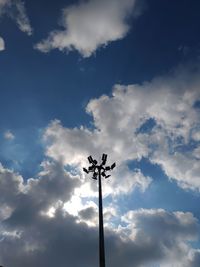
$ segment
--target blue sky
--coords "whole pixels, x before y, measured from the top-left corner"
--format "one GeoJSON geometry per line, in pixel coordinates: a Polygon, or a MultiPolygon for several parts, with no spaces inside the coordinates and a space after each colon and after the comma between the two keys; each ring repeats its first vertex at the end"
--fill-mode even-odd
{"type": "Polygon", "coordinates": [[[116,161],[117,167],[110,179],[103,182],[107,252],[109,256],[108,265],[112,266],[139,267],[194,267],[200,264],[199,224],[200,216],[198,208],[200,185],[199,171],[200,149],[200,49],[199,20],[200,2],[193,0],[172,1],[138,0],[116,0],[58,1],[54,2],[42,1],[0,0],[0,107],[1,111],[0,122],[0,193],[4,197],[0,197],[0,264],[7,266],[35,266],[54,265],[56,259],[59,266],[66,266],[66,255],[68,255],[68,266],[92,266],[97,263],[97,188],[95,183],[82,173],[82,167],[87,164],[87,156],[91,154],[98,158],[103,153],[108,153],[110,163],[116,161]],[[84,247],[78,260],[73,251],[80,251],[84,247]],[[64,248],[70,245],[74,248],[66,253],[64,248]],[[121,253],[119,257],[114,256],[120,248],[121,253]],[[12,259],[8,256],[11,250],[13,255],[12,259]],[[21,246],[21,252],[15,247],[21,246]],[[48,231],[54,231],[49,236],[48,231]]]}

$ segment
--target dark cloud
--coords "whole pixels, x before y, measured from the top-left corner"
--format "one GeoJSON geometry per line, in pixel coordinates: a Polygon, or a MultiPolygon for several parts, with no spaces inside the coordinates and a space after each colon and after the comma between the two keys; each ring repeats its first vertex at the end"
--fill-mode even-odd
{"type": "Polygon", "coordinates": [[[38,267],[47,266],[52,267],[56,265],[61,266],[93,266],[96,264],[97,254],[97,234],[96,229],[89,229],[86,224],[78,224],[75,222],[75,218],[69,215],[65,216],[59,209],[56,213],[54,218],[50,218],[42,216],[38,217],[35,221],[23,228],[23,231],[20,238],[6,238],[2,245],[2,256],[4,264],[8,266],[14,266],[18,267],[27,266],[31,267],[37,265],[38,267]]]}
{"type": "Polygon", "coordinates": [[[87,220],[91,220],[96,216],[96,212],[95,208],[91,207],[87,207],[89,208],[84,209],[79,212],[79,216],[83,219],[87,220]]]}
{"type": "Polygon", "coordinates": [[[41,212],[46,211],[52,206],[56,204],[59,200],[60,201],[64,202],[69,200],[72,194],[74,189],[80,182],[77,177],[73,177],[68,173],[64,169],[59,163],[51,162],[45,162],[43,167],[43,171],[39,175],[38,179],[29,179],[25,185],[22,177],[16,174],[9,170],[5,169],[1,166],[0,175],[1,176],[0,183],[0,201],[1,205],[5,205],[10,208],[12,212],[9,218],[7,218],[6,223],[13,225],[25,225],[29,223],[35,219],[41,212]]]}
{"type": "Polygon", "coordinates": [[[188,266],[195,267],[199,267],[200,263],[200,252],[199,250],[195,250],[191,252],[190,259],[188,263],[188,266]]]}
{"type": "MultiPolygon", "coordinates": [[[[69,200],[75,187],[78,185],[77,177],[73,177],[68,173],[57,163],[47,163],[43,164],[43,170],[40,174],[38,179],[31,179],[24,183],[22,177],[2,167],[0,175],[1,193],[1,209],[5,209],[4,216],[1,217],[0,232],[0,263],[8,267],[36,267],[42,267],[46,266],[51,267],[57,266],[62,267],[70,266],[77,267],[91,267],[98,264],[98,227],[91,227],[78,219],[82,218],[88,220],[94,217],[95,210],[91,207],[88,207],[79,212],[79,217],[69,215],[64,208],[64,203],[69,200]],[[55,208],[53,214],[48,213],[51,207],[55,208]],[[10,207],[10,211],[6,213],[6,207],[10,207]]],[[[169,213],[163,210],[139,210],[133,212],[131,211],[123,216],[124,227],[106,228],[105,235],[107,262],[108,266],[115,267],[121,266],[128,267],[137,266],[135,267],[148,266],[152,262],[175,264],[182,267],[193,267],[198,266],[199,260],[199,254],[198,250],[194,250],[188,245],[188,241],[194,241],[198,236],[198,223],[191,213],[169,213]]]]}

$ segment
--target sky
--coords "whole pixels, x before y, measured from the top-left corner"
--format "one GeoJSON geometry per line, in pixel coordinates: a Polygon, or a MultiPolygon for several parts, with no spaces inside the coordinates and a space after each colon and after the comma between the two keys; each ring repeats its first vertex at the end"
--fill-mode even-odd
{"type": "Polygon", "coordinates": [[[196,0],[122,0],[60,0],[54,1],[0,0],[0,185],[0,265],[7,267],[59,266],[88,267],[98,266],[98,186],[96,181],[82,171],[83,167],[88,167],[87,157],[91,155],[99,161],[103,152],[108,154],[108,164],[116,163],[116,167],[109,179],[102,179],[104,214],[106,261],[106,267],[200,267],[200,213],[198,204],[200,200],[200,21],[200,2],[196,0]]]}

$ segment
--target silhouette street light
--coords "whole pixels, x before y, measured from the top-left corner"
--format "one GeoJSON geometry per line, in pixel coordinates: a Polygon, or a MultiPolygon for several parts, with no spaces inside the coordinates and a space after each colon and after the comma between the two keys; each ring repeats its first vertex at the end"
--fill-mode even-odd
{"type": "Polygon", "coordinates": [[[101,176],[107,179],[108,178],[112,175],[106,175],[106,172],[114,169],[116,165],[116,163],[114,163],[110,166],[106,166],[107,156],[108,155],[104,154],[102,156],[102,161],[100,165],[99,166],[97,160],[94,160],[91,155],[88,158],[89,163],[92,164],[87,168],[89,169],[83,168],[83,171],[87,173],[88,175],[91,171],[93,174],[92,178],[96,180],[98,179],[99,191],[99,267],[105,267],[105,257],[104,238],[104,233],[103,218],[103,214],[102,195],[101,176]]]}

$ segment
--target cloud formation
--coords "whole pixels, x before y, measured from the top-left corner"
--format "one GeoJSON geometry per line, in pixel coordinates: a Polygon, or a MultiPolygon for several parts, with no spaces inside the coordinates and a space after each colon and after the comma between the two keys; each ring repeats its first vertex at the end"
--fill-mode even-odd
{"type": "Polygon", "coordinates": [[[130,211],[123,216],[123,220],[129,224],[122,230],[137,246],[138,252],[135,257],[138,261],[135,266],[150,266],[150,263],[156,263],[163,267],[175,266],[180,267],[196,266],[195,264],[199,264],[199,260],[196,261],[195,253],[199,254],[199,250],[193,250],[187,245],[187,241],[194,241],[199,233],[199,226],[196,220],[191,213],[175,212],[169,213],[162,209],[152,210],[141,209],[134,211],[130,211]],[[140,252],[140,248],[145,248],[145,254],[149,256],[144,260],[144,254],[140,252]]]}
{"type": "MultiPolygon", "coordinates": [[[[143,175],[139,169],[132,171],[127,164],[129,150],[131,150],[136,159],[137,157],[137,146],[143,148],[143,146],[135,143],[134,147],[136,151],[132,148],[127,149],[131,140],[126,140],[127,146],[123,147],[124,137],[118,144],[115,135],[110,136],[103,132],[96,129],[91,131],[88,129],[81,127],[79,130],[78,128],[70,129],[64,128],[59,121],[55,120],[47,127],[44,136],[44,138],[47,143],[46,152],[47,156],[65,165],[69,165],[82,171],[82,167],[87,166],[88,165],[87,158],[90,154],[98,159],[100,154],[109,152],[108,165],[115,161],[119,164],[112,174],[114,178],[107,181],[104,185],[104,196],[111,195],[127,194],[132,192],[135,187],[139,187],[143,192],[151,182],[151,178],[143,175]],[[121,186],[121,177],[123,177],[123,186],[121,186]],[[123,152],[123,148],[124,148],[128,150],[123,152]],[[113,193],[113,188],[115,189],[113,193]]],[[[82,178],[82,187],[77,191],[77,195],[81,195],[82,197],[89,196],[95,196],[96,188],[96,184],[92,183],[85,175],[82,178]]],[[[139,152],[146,156],[146,149],[139,152]]]]}
{"type": "Polygon", "coordinates": [[[29,19],[26,13],[26,11],[24,3],[20,0],[16,0],[11,2],[13,4],[9,7],[11,8],[9,12],[9,14],[13,20],[17,23],[18,26],[21,31],[27,33],[25,34],[31,35],[33,31],[32,27],[31,27],[29,19]]]}
{"type": "MultiPolygon", "coordinates": [[[[31,27],[29,19],[26,13],[25,4],[20,0],[0,0],[0,17],[4,16],[2,15],[6,15],[8,16],[13,20],[15,21],[21,31],[27,33],[25,34],[31,35],[33,31],[32,27],[31,27]]],[[[0,37],[0,51],[4,50],[5,48],[5,43],[2,37],[0,37]]]]}
{"type": "MultiPolygon", "coordinates": [[[[25,182],[21,176],[7,169],[0,167],[0,203],[1,207],[0,214],[0,263],[6,266],[10,266],[21,267],[28,266],[32,267],[37,265],[38,267],[47,266],[52,267],[56,265],[63,267],[67,265],[76,267],[80,266],[87,266],[91,267],[98,263],[98,228],[80,221],[81,217],[87,220],[92,220],[96,214],[92,207],[84,208],[76,215],[72,216],[64,209],[64,204],[71,196],[75,187],[77,187],[79,182],[78,176],[73,176],[65,171],[62,166],[54,162],[44,162],[42,170],[37,179],[30,179],[25,182]]],[[[120,224],[114,228],[107,227],[105,235],[107,258],[107,262],[109,266],[114,267],[122,266],[126,267],[137,266],[135,267],[148,266],[152,263],[160,263],[160,266],[171,266],[172,262],[178,267],[195,267],[199,262],[199,251],[191,248],[188,241],[195,241],[199,235],[199,226],[197,221],[191,213],[176,212],[170,213],[163,210],[143,210],[130,211],[122,217],[123,226],[120,224]]]]}
{"type": "MultiPolygon", "coordinates": [[[[200,118],[199,108],[200,92],[199,66],[194,67],[179,67],[178,69],[166,76],[156,78],[141,85],[115,85],[111,97],[104,95],[97,99],[90,100],[86,109],[88,113],[92,115],[94,129],[88,129],[84,127],[71,129],[63,127],[60,122],[56,121],[52,122],[47,128],[44,136],[49,143],[45,154],[56,160],[61,161],[65,164],[78,165],[85,165],[84,159],[91,154],[98,158],[97,151],[101,154],[102,152],[109,153],[111,160],[118,162],[120,166],[117,168],[116,177],[124,177],[124,186],[126,193],[133,189],[136,184],[145,189],[150,182],[149,178],[140,177],[131,171],[129,163],[136,160],[140,161],[142,157],[148,158],[151,163],[160,165],[165,173],[170,179],[174,179],[182,188],[196,190],[200,190],[200,184],[199,175],[200,171],[199,156],[199,149],[200,145],[199,140],[200,118]],[[151,119],[154,123],[153,127],[148,126],[151,119]],[[147,130],[143,131],[144,125],[146,125],[147,130]]],[[[115,184],[116,192],[118,187],[115,184]]]]}
{"type": "Polygon", "coordinates": [[[43,52],[48,52],[53,49],[58,49],[61,51],[67,51],[76,50],[84,57],[89,57],[100,47],[105,46],[109,43],[124,38],[130,28],[127,19],[132,15],[139,15],[139,10],[137,5],[136,7],[136,0],[101,0],[103,1],[95,0],[89,0],[87,1],[81,1],[77,4],[64,8],[62,15],[62,22],[63,30],[57,30],[50,32],[48,38],[41,41],[34,47],[43,52]]]}

